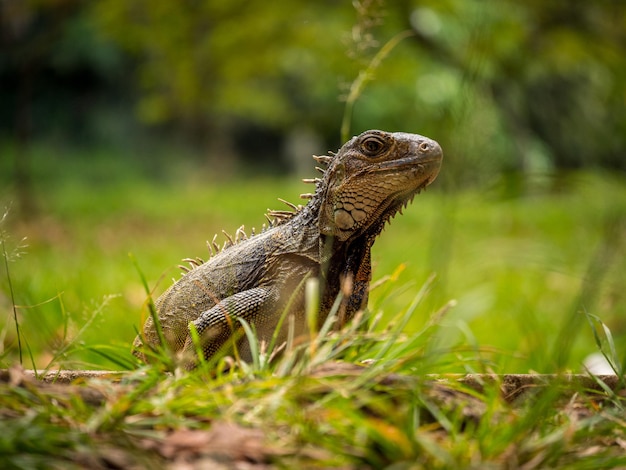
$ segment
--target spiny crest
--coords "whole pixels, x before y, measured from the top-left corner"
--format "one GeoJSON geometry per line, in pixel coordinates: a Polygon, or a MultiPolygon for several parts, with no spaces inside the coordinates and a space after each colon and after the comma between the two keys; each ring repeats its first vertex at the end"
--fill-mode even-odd
{"type": "MultiPolygon", "coordinates": [[[[278,200],[287,205],[291,210],[274,210],[268,209],[265,215],[268,223],[263,223],[260,234],[269,229],[287,222],[303,210],[305,206],[300,204],[297,205],[278,197],[278,200]]],[[[206,241],[211,258],[243,240],[247,240],[249,237],[243,225],[236,230],[234,239],[230,234],[223,230],[222,232],[226,239],[221,248],[217,241],[217,233],[210,242],[206,241]]],[[[313,159],[325,168],[315,167],[318,171],[324,174],[328,166],[333,160],[336,154],[330,151],[328,155],[312,155],[313,159]]],[[[179,264],[179,268],[186,273],[192,271],[206,262],[200,258],[186,258],[181,261],[189,264],[189,267],[179,264]]],[[[308,184],[313,184],[317,187],[324,181],[320,178],[305,178],[301,180],[308,184]]],[[[302,199],[309,200],[314,198],[315,194],[311,193],[303,193],[298,196],[302,199]]],[[[253,226],[250,233],[250,237],[256,236],[255,230],[253,226]]]]}
{"type": "MultiPolygon", "coordinates": [[[[269,228],[288,222],[305,207],[302,205],[296,205],[280,198],[277,199],[290,207],[291,211],[283,210],[269,210],[265,215],[269,223],[269,228]]],[[[324,166],[324,168],[318,167],[315,168],[323,174],[324,173],[336,154],[329,152],[329,155],[324,155],[320,156],[316,155],[311,156],[314,160],[324,166]]],[[[308,184],[315,184],[317,186],[322,183],[322,178],[305,178],[301,180],[308,184]]],[[[302,199],[309,200],[314,197],[314,193],[303,193],[298,196],[302,199]]]]}
{"type": "MultiPolygon", "coordinates": [[[[211,257],[215,256],[215,255],[241,241],[249,238],[248,234],[245,231],[244,224],[237,229],[234,239],[230,234],[223,230],[222,232],[226,238],[226,240],[221,248],[217,242],[217,234],[215,234],[211,242],[207,241],[206,243],[211,257]]],[[[198,258],[186,258],[181,261],[188,263],[189,267],[182,265],[177,266],[184,272],[187,273],[193,270],[206,262],[202,258],[196,257],[198,258]]],[[[255,236],[255,231],[253,227],[249,236],[255,236]]]]}
{"type": "Polygon", "coordinates": [[[188,267],[184,265],[180,265],[178,266],[183,272],[187,273],[195,269],[205,262],[204,260],[198,257],[196,258],[186,258],[181,261],[186,262],[191,266],[189,267],[188,267]]]}
{"type": "Polygon", "coordinates": [[[291,210],[276,210],[268,209],[265,215],[269,223],[269,226],[272,227],[283,224],[288,221],[301,211],[305,207],[302,205],[296,205],[288,201],[281,198],[277,199],[287,205],[291,210]]]}

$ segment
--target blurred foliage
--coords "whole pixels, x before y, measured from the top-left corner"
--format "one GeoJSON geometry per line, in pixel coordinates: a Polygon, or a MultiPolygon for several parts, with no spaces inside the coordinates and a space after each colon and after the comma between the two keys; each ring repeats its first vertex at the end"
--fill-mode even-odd
{"type": "Polygon", "coordinates": [[[253,161],[264,158],[285,169],[284,153],[306,151],[300,146],[286,152],[284,143],[304,129],[313,135],[317,152],[339,146],[339,129],[349,86],[389,39],[406,30],[412,33],[385,57],[358,98],[352,117],[353,134],[367,128],[414,131],[440,140],[448,156],[446,178],[454,184],[487,181],[504,172],[536,173],[561,168],[596,166],[625,169],[626,102],[626,5],[622,2],[603,1],[572,4],[564,0],[540,1],[417,0],[344,2],[291,0],[273,4],[258,0],[223,2],[219,1],[109,0],[6,0],[0,4],[2,49],[0,61],[1,101],[0,119],[2,138],[18,142],[15,173],[24,180],[28,172],[24,147],[32,140],[53,137],[64,142],[106,143],[124,148],[135,146],[147,133],[149,139],[178,138],[210,161],[238,160],[253,161]]]}
{"type": "Polygon", "coordinates": [[[350,20],[349,9],[343,8],[336,17],[323,13],[329,6],[323,3],[287,2],[272,5],[260,1],[244,2],[196,1],[168,2],[106,0],[95,5],[93,10],[97,23],[106,35],[138,59],[137,76],[142,93],[136,110],[143,121],[157,123],[179,119],[182,125],[204,131],[219,128],[221,121],[227,123],[233,119],[245,119],[268,126],[287,126],[307,122],[323,121],[324,111],[316,106],[316,100],[329,95],[336,86],[335,69],[340,67],[342,54],[332,53],[340,41],[337,35],[350,20]],[[332,23],[322,22],[331,18],[332,23]]]}

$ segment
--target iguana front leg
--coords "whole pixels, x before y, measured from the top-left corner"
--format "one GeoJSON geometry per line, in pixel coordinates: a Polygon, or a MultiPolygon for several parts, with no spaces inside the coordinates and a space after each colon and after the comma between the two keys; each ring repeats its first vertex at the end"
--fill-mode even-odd
{"type": "MultiPolygon", "coordinates": [[[[241,325],[238,319],[242,319],[255,326],[259,335],[270,328],[273,332],[275,325],[270,323],[275,323],[281,312],[274,311],[277,307],[277,289],[269,287],[258,287],[237,293],[220,301],[216,305],[202,313],[198,318],[190,323],[198,333],[203,354],[207,359],[217,352],[241,325]]],[[[184,358],[195,357],[196,349],[189,333],[183,349],[184,358]]]]}

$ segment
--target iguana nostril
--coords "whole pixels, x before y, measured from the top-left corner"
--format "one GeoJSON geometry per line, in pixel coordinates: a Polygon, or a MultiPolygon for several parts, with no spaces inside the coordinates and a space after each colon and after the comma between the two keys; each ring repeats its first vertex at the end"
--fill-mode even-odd
{"type": "Polygon", "coordinates": [[[426,152],[430,150],[431,146],[427,142],[423,142],[419,144],[419,150],[423,152],[426,152]]]}

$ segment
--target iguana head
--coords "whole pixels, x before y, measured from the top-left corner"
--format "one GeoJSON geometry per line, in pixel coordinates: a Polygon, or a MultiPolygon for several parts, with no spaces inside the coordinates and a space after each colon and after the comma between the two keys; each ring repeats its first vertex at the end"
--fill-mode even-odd
{"type": "Polygon", "coordinates": [[[341,147],[326,169],[323,182],[318,186],[324,190],[319,216],[320,232],[342,241],[369,231],[375,236],[390,218],[409,203],[417,193],[435,179],[439,171],[443,154],[440,146],[436,141],[420,135],[405,133],[391,133],[378,130],[369,130],[353,138],[341,147]]]}

